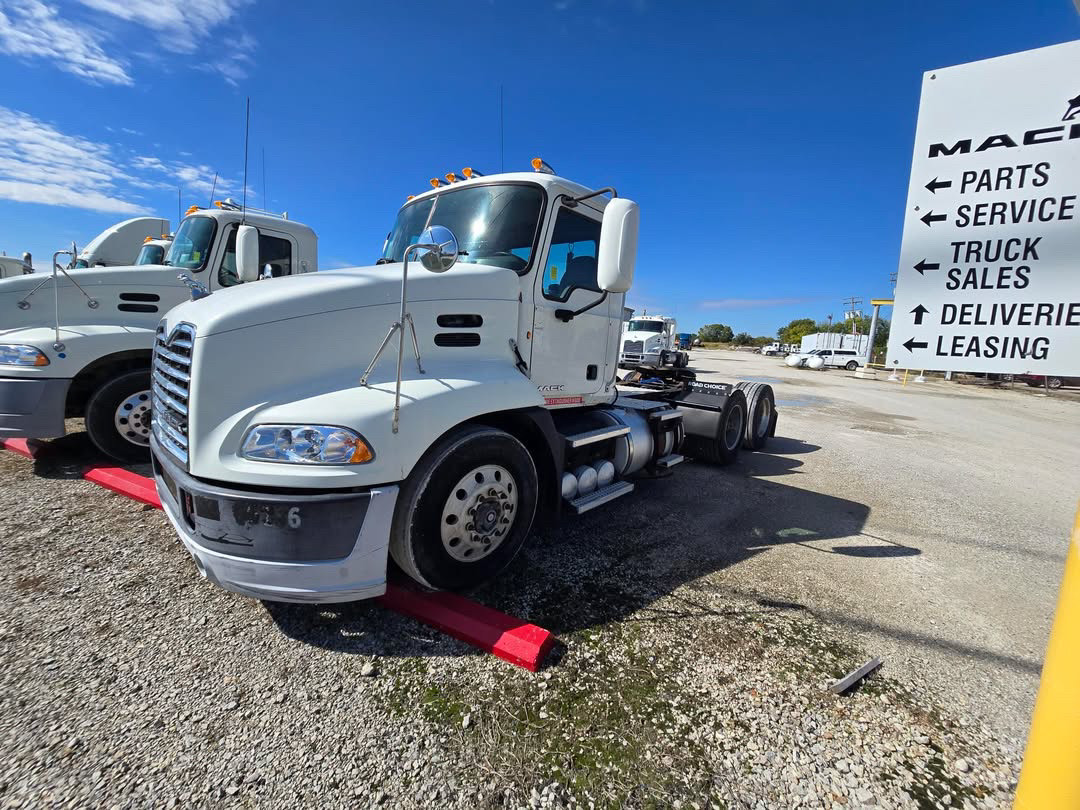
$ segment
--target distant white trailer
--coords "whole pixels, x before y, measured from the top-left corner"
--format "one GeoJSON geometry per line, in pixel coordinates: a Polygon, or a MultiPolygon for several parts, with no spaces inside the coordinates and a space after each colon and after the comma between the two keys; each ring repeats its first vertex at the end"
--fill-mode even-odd
{"type": "Polygon", "coordinates": [[[865,357],[869,346],[869,335],[853,335],[849,333],[833,332],[819,333],[803,336],[798,354],[806,355],[813,351],[821,349],[844,350],[854,350],[858,356],[865,357]]]}
{"type": "Polygon", "coordinates": [[[28,253],[21,258],[0,255],[0,278],[4,278],[26,274],[33,272],[32,264],[28,253]]]}

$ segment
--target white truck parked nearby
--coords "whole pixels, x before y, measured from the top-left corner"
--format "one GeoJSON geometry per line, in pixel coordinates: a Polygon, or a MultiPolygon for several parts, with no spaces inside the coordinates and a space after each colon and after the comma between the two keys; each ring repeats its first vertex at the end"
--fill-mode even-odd
{"type": "Polygon", "coordinates": [[[0,278],[5,278],[29,274],[33,272],[31,257],[29,253],[23,253],[22,258],[11,257],[4,255],[0,255],[0,278]]]}
{"type": "Polygon", "coordinates": [[[163,234],[160,238],[147,237],[144,241],[139,253],[134,262],[134,266],[153,265],[163,265],[167,254],[172,242],[172,234],[163,234]]]}
{"type": "MultiPolygon", "coordinates": [[[[237,236],[244,222],[258,231],[252,252],[267,275],[280,276],[316,270],[316,235],[307,225],[224,201],[212,209],[189,208],[161,264],[79,269],[63,268],[57,260],[64,250],[54,255],[52,274],[39,273],[0,280],[0,437],[50,438],[65,435],[65,418],[84,417],[89,437],[99,449],[117,460],[134,461],[148,459],[150,407],[150,368],[156,328],[164,312],[188,298],[189,287],[205,292],[237,284],[237,236]]],[[[158,235],[163,220],[154,219],[158,235]]]]}
{"type": "MultiPolygon", "coordinates": [[[[464,589],[497,575],[521,549],[537,516],[552,520],[562,512],[583,512],[632,492],[636,476],[664,474],[688,455],[716,462],[731,461],[741,446],[760,447],[775,429],[774,398],[768,385],[701,383],[683,369],[649,369],[627,375],[639,384],[615,385],[624,298],[632,282],[638,235],[638,206],[609,189],[593,190],[556,176],[537,158],[534,172],[476,176],[417,195],[401,208],[376,267],[326,271],[243,290],[225,290],[172,308],[159,326],[154,361],[152,453],[156,483],[167,515],[203,575],[224,588],[260,599],[307,602],[349,601],[384,594],[390,558],[415,581],[436,589],[464,589]]],[[[246,253],[236,256],[241,278],[255,273],[256,261],[246,253]]]]}
{"type": "Polygon", "coordinates": [[[640,315],[629,320],[623,333],[618,364],[627,368],[633,368],[645,364],[661,367],[671,365],[677,368],[686,368],[689,362],[689,354],[679,349],[676,334],[676,321],[674,317],[651,315],[640,315]]]}
{"type": "Polygon", "coordinates": [[[140,252],[142,246],[148,237],[155,238],[169,233],[169,221],[158,217],[137,217],[116,224],[102,232],[73,257],[68,269],[77,269],[97,267],[131,266],[140,252]]]}

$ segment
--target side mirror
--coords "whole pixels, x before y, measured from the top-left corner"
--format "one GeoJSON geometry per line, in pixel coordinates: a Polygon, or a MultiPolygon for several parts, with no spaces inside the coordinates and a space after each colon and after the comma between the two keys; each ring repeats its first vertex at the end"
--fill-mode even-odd
{"type": "Polygon", "coordinates": [[[458,243],[453,233],[444,226],[435,225],[428,228],[421,234],[418,244],[431,247],[418,250],[418,259],[429,272],[440,273],[448,271],[457,261],[459,249],[458,243]]]}
{"type": "Polygon", "coordinates": [[[604,209],[600,238],[597,276],[600,289],[614,293],[626,292],[632,286],[636,256],[640,218],[639,207],[635,202],[624,198],[613,198],[604,209]]]}
{"type": "Polygon", "coordinates": [[[236,269],[238,280],[245,283],[258,280],[259,276],[259,235],[256,227],[248,225],[241,225],[238,229],[236,239],[236,269]]]}

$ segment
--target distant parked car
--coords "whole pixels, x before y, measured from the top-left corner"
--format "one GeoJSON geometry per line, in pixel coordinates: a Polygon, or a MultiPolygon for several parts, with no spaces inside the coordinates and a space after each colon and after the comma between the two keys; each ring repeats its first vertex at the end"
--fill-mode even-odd
{"type": "Polygon", "coordinates": [[[1023,382],[1032,387],[1041,387],[1045,386],[1055,390],[1064,387],[1080,387],[1080,377],[1074,377],[1055,375],[1043,375],[1023,374],[1014,376],[1015,381],[1023,382]]]}

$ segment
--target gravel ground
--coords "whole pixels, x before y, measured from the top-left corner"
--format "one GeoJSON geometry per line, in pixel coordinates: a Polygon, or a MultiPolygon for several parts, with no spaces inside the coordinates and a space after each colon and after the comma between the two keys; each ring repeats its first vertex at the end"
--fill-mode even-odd
{"type": "Polygon", "coordinates": [[[670,478],[643,481],[624,509],[600,510],[539,533],[504,578],[475,595],[480,601],[544,625],[558,634],[563,644],[542,674],[529,674],[372,604],[324,608],[264,604],[222,592],[202,580],[160,513],[72,478],[79,458],[88,457],[83,437],[72,435],[35,463],[1,452],[0,603],[0,800],[5,807],[75,806],[578,807],[995,807],[1009,804],[1018,768],[1015,745],[972,717],[951,712],[919,673],[887,666],[846,698],[826,692],[827,683],[871,657],[856,632],[798,603],[769,595],[779,590],[766,576],[749,588],[742,571],[763,556],[816,533],[818,537],[858,536],[869,510],[858,502],[779,484],[738,468],[724,471],[689,463],[670,478]]]}

